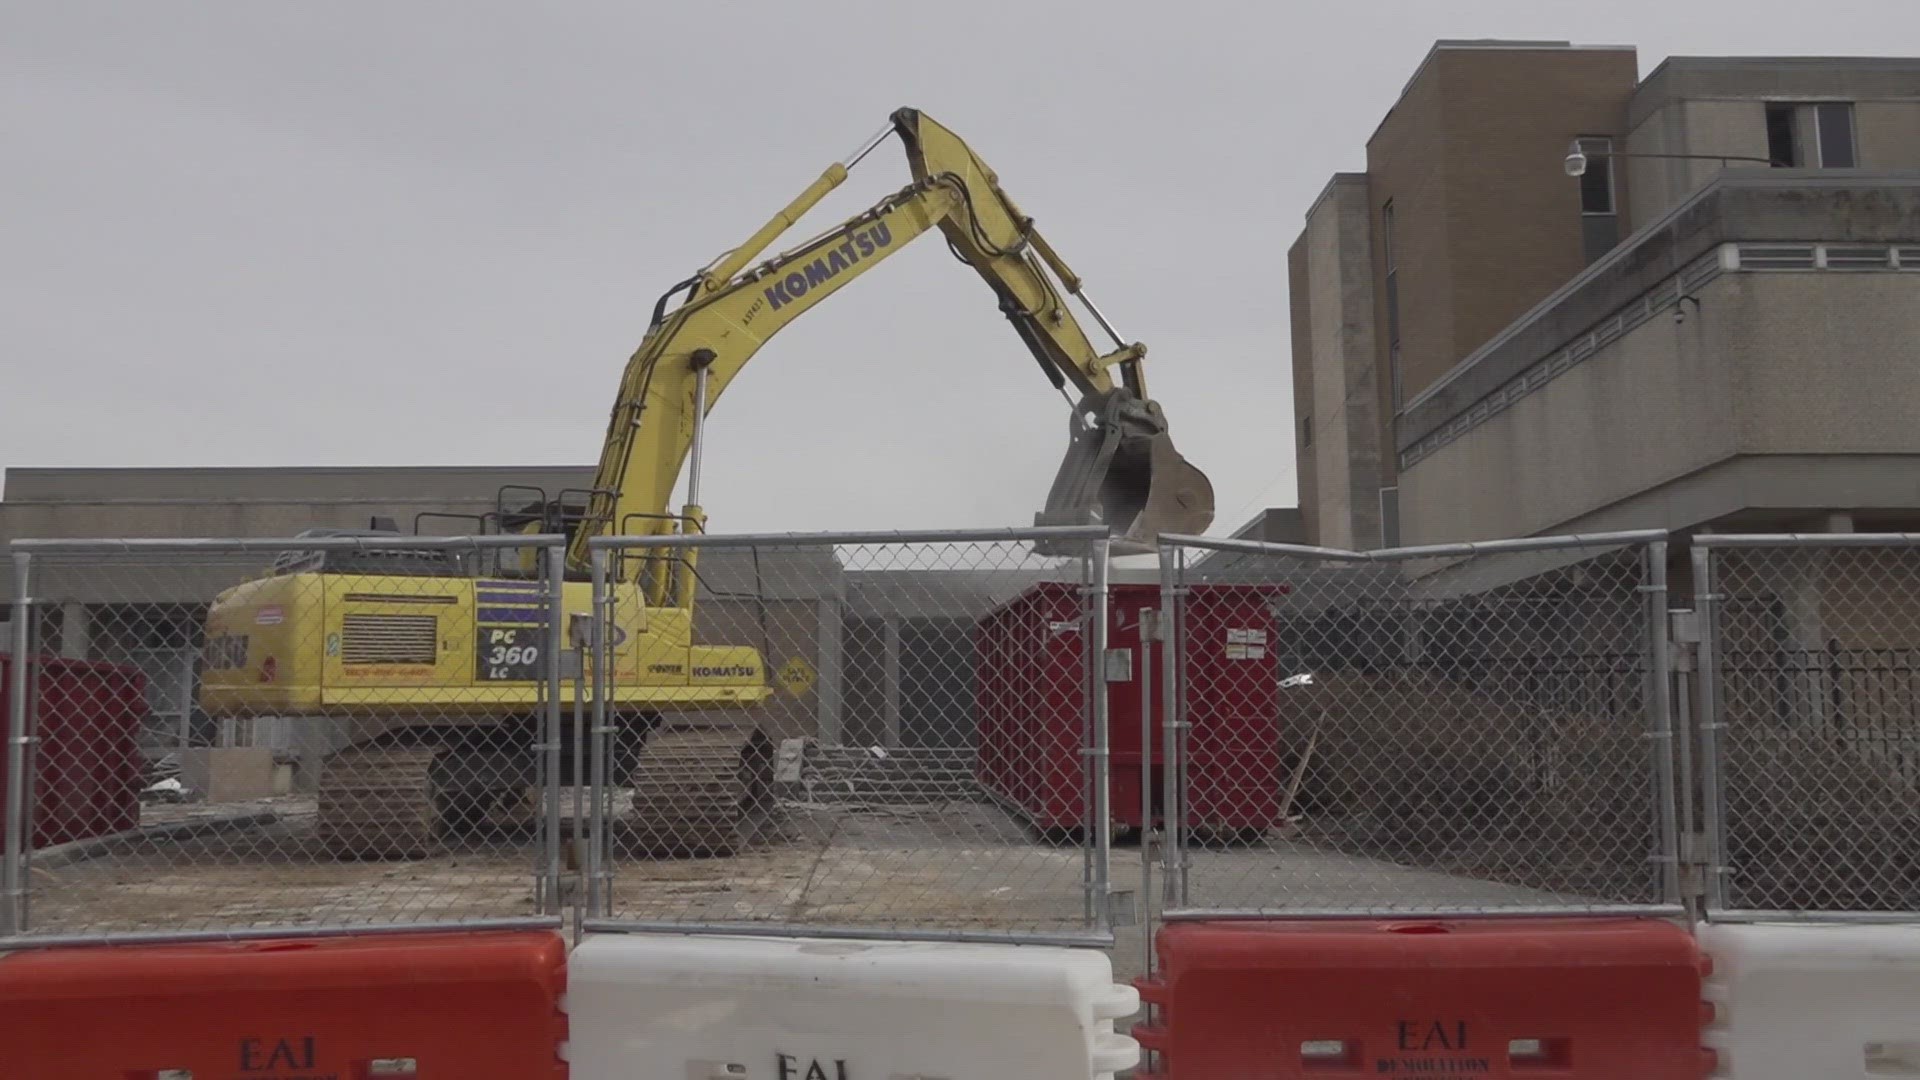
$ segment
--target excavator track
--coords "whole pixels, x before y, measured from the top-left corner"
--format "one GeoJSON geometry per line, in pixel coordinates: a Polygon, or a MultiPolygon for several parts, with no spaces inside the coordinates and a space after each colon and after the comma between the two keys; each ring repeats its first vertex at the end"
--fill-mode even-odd
{"type": "Polygon", "coordinates": [[[436,847],[439,816],[432,777],[434,763],[441,751],[438,747],[404,748],[378,746],[342,749],[327,759],[321,775],[318,796],[318,831],[321,845],[336,858],[415,858],[430,855],[436,847]]]}
{"type": "Polygon", "coordinates": [[[625,846],[635,853],[658,857],[721,856],[731,855],[746,842],[745,829],[750,813],[767,805],[771,789],[771,757],[760,748],[765,741],[754,728],[724,724],[699,726],[665,723],[649,733],[632,770],[634,820],[625,846]]]}

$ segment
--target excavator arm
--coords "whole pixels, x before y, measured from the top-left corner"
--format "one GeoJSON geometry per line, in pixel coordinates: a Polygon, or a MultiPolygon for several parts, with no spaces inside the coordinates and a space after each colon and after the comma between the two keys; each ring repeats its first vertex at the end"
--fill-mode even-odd
{"type": "MultiPolygon", "coordinates": [[[[996,177],[957,136],[913,109],[900,109],[887,129],[846,161],[836,163],[745,243],[663,295],[647,333],[625,369],[585,513],[573,529],[569,561],[576,567],[587,563],[587,540],[600,534],[653,535],[702,530],[705,516],[698,502],[700,421],[759,348],[778,331],[922,234],[938,226],[955,254],[990,284],[1004,313],[1056,388],[1073,387],[1079,400],[1071,419],[1069,451],[1040,520],[1047,523],[1107,522],[1127,540],[1146,545],[1161,531],[1203,531],[1213,515],[1208,481],[1174,452],[1157,405],[1147,399],[1141,366],[1145,347],[1120,342],[1107,354],[1093,347],[1054,282],[1086,302],[1078,280],[999,187],[996,177]],[[748,269],[748,265],[848,175],[848,170],[889,133],[898,133],[906,147],[915,182],[821,235],[748,269]],[[676,515],[667,506],[690,451],[694,457],[686,506],[676,515]],[[688,299],[669,311],[670,299],[684,290],[688,299]]],[[[690,574],[672,583],[663,560],[653,560],[648,592],[652,603],[686,602],[692,596],[690,574]]]]}

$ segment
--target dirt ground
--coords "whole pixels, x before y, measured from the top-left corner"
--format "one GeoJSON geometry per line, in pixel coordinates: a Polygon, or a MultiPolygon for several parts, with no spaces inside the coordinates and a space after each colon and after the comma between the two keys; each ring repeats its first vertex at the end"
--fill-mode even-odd
{"type": "MultiPolygon", "coordinates": [[[[901,807],[789,804],[743,850],[728,858],[643,859],[625,850],[618,825],[611,831],[610,912],[616,918],[683,923],[748,921],[828,926],[1076,933],[1084,931],[1084,854],[1073,840],[1037,836],[992,804],[953,802],[901,807]]],[[[59,934],[451,921],[534,916],[537,845],[531,833],[507,831],[464,841],[436,857],[399,861],[337,862],[317,846],[313,800],[293,797],[238,804],[147,807],[140,835],[50,852],[31,868],[30,933],[59,934]]],[[[1531,903],[1541,898],[1518,888],[1351,858],[1282,840],[1193,852],[1194,902],[1225,908],[1270,907],[1279,896],[1291,905],[1319,907],[1489,903],[1531,903]]],[[[1112,951],[1117,976],[1130,977],[1145,966],[1145,942],[1138,926],[1118,930],[1112,951]]],[[[1139,892],[1138,847],[1121,847],[1113,853],[1114,888],[1139,892]]],[[[563,797],[564,828],[571,829],[571,793],[563,797]]],[[[562,871],[565,889],[580,888],[580,876],[562,871]]],[[[1158,867],[1147,900],[1159,907],[1158,867]]]]}

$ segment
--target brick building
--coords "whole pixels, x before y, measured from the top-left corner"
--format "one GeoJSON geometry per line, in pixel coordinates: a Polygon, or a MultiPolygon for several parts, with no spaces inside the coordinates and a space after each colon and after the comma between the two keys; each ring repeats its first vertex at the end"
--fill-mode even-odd
{"type": "Polygon", "coordinates": [[[1550,42],[1441,42],[1434,46],[1367,144],[1367,172],[1335,174],[1310,209],[1289,257],[1300,510],[1309,543],[1359,548],[1630,528],[1827,531],[1911,528],[1920,518],[1920,382],[1910,376],[1920,308],[1920,59],[1669,58],[1642,79],[1633,48],[1550,42]],[[1586,168],[1576,179],[1563,164],[1577,145],[1586,168]]]}

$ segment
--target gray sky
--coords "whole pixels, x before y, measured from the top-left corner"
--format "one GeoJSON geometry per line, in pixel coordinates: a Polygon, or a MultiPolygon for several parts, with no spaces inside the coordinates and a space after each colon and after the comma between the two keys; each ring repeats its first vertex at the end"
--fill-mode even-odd
{"type": "MultiPolygon", "coordinates": [[[[1223,530],[1262,506],[1294,503],[1284,251],[1330,172],[1364,167],[1363,143],[1435,37],[1545,38],[1638,45],[1643,72],[1667,55],[1912,53],[1920,44],[1916,0],[1675,0],[1296,3],[784,3],[32,4],[0,2],[0,285],[0,466],[591,463],[621,369],[659,292],[736,242],[903,104],[918,106],[968,139],[1074,267],[1122,332],[1149,345],[1148,377],[1184,452],[1215,479],[1223,530]]],[[[1025,524],[1041,502],[1064,443],[1064,407],[998,314],[987,290],[931,236],[850,287],[766,346],[713,414],[705,500],[718,531],[1025,524]]],[[[824,228],[907,180],[897,143],[888,143],[795,236],[824,228]]]]}

